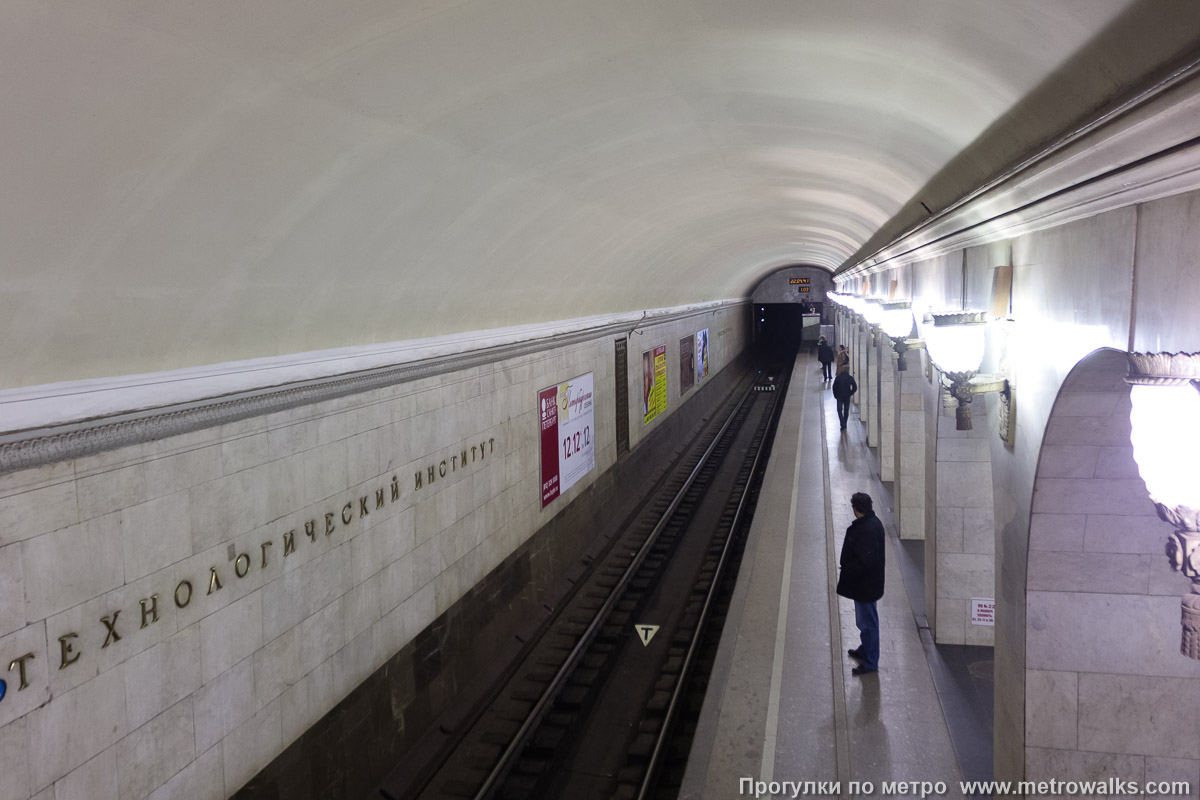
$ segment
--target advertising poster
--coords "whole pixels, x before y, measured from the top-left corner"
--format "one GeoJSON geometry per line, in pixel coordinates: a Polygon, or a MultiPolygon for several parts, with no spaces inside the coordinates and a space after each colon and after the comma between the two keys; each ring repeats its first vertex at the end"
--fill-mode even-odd
{"type": "Polygon", "coordinates": [[[541,464],[541,491],[543,508],[572,486],[595,466],[594,432],[593,372],[538,392],[541,464]]]}
{"type": "Polygon", "coordinates": [[[651,351],[643,351],[643,412],[644,424],[648,424],[657,416],[666,410],[667,404],[667,392],[666,382],[667,378],[666,351],[667,347],[663,344],[651,351]]]}
{"type": "Polygon", "coordinates": [[[706,378],[709,374],[709,329],[703,329],[696,334],[696,381],[706,378]]]}
{"type": "Polygon", "coordinates": [[[696,352],[694,344],[694,337],[690,335],[680,340],[680,396],[684,394],[695,385],[695,358],[696,352]]]}

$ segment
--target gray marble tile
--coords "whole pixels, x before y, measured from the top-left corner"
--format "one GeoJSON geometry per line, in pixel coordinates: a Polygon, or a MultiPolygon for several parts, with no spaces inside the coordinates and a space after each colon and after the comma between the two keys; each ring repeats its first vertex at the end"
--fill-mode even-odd
{"type": "Polygon", "coordinates": [[[1026,744],[1032,747],[1076,749],[1078,745],[1078,674],[1073,672],[1054,672],[1029,669],[1026,673],[1026,744]]]}
{"type": "Polygon", "coordinates": [[[1101,448],[1094,445],[1054,445],[1048,444],[1043,446],[1037,468],[1039,477],[1069,478],[1090,478],[1096,476],[1096,468],[1101,448]]]}
{"type": "Polygon", "coordinates": [[[1030,517],[1030,551],[1078,551],[1083,549],[1086,522],[1088,518],[1084,515],[1035,513],[1030,517]]]}
{"type": "Polygon", "coordinates": [[[1150,556],[1133,554],[1054,552],[1041,552],[1030,555],[1028,567],[1028,590],[1033,591],[1070,592],[1102,592],[1116,594],[1145,594],[1149,583],[1150,556]]]}
{"type": "Polygon", "coordinates": [[[1079,747],[1088,750],[1179,758],[1190,758],[1200,751],[1200,731],[1194,723],[1194,711],[1200,704],[1200,680],[1136,675],[1082,674],[1079,680],[1079,747]]]}

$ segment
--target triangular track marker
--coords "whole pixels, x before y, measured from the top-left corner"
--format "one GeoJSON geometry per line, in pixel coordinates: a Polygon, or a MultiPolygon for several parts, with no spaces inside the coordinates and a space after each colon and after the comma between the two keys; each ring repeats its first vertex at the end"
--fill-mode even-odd
{"type": "Polygon", "coordinates": [[[660,627],[659,625],[638,624],[634,627],[644,646],[647,646],[660,627]]]}

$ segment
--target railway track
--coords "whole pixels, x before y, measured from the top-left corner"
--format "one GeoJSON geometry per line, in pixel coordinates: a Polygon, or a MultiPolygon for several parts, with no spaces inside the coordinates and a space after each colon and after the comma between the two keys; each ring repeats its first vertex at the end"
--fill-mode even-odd
{"type": "Polygon", "coordinates": [[[489,706],[462,736],[454,752],[419,790],[381,787],[373,797],[385,800],[405,798],[647,797],[674,796],[707,673],[703,666],[712,658],[740,553],[740,532],[745,531],[787,376],[781,371],[761,373],[731,397],[634,520],[589,567],[489,706]]]}

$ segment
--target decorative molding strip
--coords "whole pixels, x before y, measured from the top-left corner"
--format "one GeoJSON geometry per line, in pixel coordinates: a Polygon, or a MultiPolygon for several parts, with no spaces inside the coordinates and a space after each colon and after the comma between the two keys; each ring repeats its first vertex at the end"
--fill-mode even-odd
{"type": "MultiPolygon", "coordinates": [[[[0,474],[36,467],[186,433],[438,375],[445,374],[609,336],[633,332],[627,319],[588,328],[454,354],[432,357],[411,362],[190,401],[152,409],[114,414],[100,418],[0,435],[0,474]]],[[[677,321],[749,304],[744,298],[702,308],[643,318],[646,326],[677,321]]]]}
{"type": "Polygon", "coordinates": [[[1200,107],[1200,61],[1192,63],[1065,136],[951,206],[904,233],[872,255],[838,271],[834,278],[843,289],[848,280],[963,249],[1056,226],[1116,209],[1200,188],[1200,141],[1193,122],[1200,107]]]}

